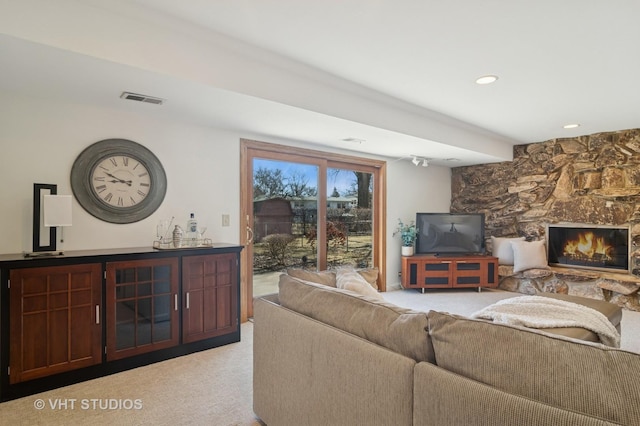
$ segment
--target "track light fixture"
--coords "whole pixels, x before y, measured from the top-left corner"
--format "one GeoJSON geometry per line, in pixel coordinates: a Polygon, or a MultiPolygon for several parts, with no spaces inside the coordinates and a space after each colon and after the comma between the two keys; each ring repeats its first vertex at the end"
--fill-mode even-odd
{"type": "Polygon", "coordinates": [[[415,155],[411,155],[411,162],[416,166],[422,165],[422,167],[428,167],[429,165],[428,161],[429,159],[424,157],[420,157],[415,155]]]}

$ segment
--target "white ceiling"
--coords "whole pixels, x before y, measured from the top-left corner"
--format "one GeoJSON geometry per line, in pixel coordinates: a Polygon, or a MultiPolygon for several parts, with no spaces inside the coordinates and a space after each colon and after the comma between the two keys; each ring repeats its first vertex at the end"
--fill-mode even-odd
{"type": "MultiPolygon", "coordinates": [[[[0,28],[5,35],[0,40],[1,90],[56,99],[62,98],[167,116],[213,126],[240,130],[250,134],[297,140],[397,158],[417,154],[448,166],[507,160],[505,146],[594,133],[640,127],[640,57],[638,53],[640,1],[554,0],[523,1],[491,0],[327,0],[319,1],[281,0],[53,0],[22,0],[23,6],[7,5],[0,28]],[[53,24],[57,10],[79,21],[119,24],[121,33],[133,31],[123,22],[144,21],[163,28],[167,34],[184,34],[187,27],[193,35],[239,51],[238,46],[252,46],[254,56],[276,67],[307,76],[309,90],[299,94],[301,86],[292,86],[291,93],[269,94],[264,82],[261,89],[233,86],[230,78],[213,81],[168,71],[171,63],[163,69],[141,66],[141,58],[127,58],[112,51],[135,45],[136,40],[103,40],[101,47],[82,45],[83,33],[71,39],[53,24]],[[161,107],[129,105],[112,94],[125,90],[163,97],[169,101],[161,107]],[[321,104],[323,94],[313,82],[329,84],[336,92],[334,105],[321,104]],[[483,74],[496,74],[500,79],[492,85],[480,86],[473,81],[483,74]],[[345,138],[367,139],[362,144],[344,143],[345,138]],[[562,129],[567,123],[581,123],[578,129],[562,129]],[[364,103],[348,103],[356,94],[364,103]],[[29,16],[17,16],[29,8],[29,16]],[[58,9],[46,9],[54,2],[58,9]]],[[[183,52],[194,47],[183,43],[183,52]]],[[[66,23],[68,36],[74,28],[66,23]]]]}

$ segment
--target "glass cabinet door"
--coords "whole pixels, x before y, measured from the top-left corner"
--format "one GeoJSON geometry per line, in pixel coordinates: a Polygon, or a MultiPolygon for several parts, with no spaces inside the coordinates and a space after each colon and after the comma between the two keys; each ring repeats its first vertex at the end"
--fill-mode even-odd
{"type": "Polygon", "coordinates": [[[179,341],[178,328],[178,260],[174,258],[117,262],[107,263],[107,359],[112,360],[177,345],[179,341]]]}

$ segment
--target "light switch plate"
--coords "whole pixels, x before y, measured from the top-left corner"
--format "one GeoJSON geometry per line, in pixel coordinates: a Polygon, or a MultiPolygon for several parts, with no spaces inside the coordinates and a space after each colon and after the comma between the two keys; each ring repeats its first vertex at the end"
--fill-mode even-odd
{"type": "Polygon", "coordinates": [[[223,214],[222,217],[222,225],[223,227],[227,227],[230,226],[230,215],[228,214],[223,214]]]}

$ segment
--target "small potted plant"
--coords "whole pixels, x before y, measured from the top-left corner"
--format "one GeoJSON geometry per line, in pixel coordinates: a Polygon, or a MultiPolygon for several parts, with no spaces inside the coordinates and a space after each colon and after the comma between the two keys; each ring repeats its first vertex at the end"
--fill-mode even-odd
{"type": "Polygon", "coordinates": [[[408,224],[404,224],[400,218],[397,227],[392,236],[394,236],[399,234],[402,240],[402,256],[412,256],[414,253],[414,245],[417,235],[418,230],[414,222],[412,221],[408,224]]]}

